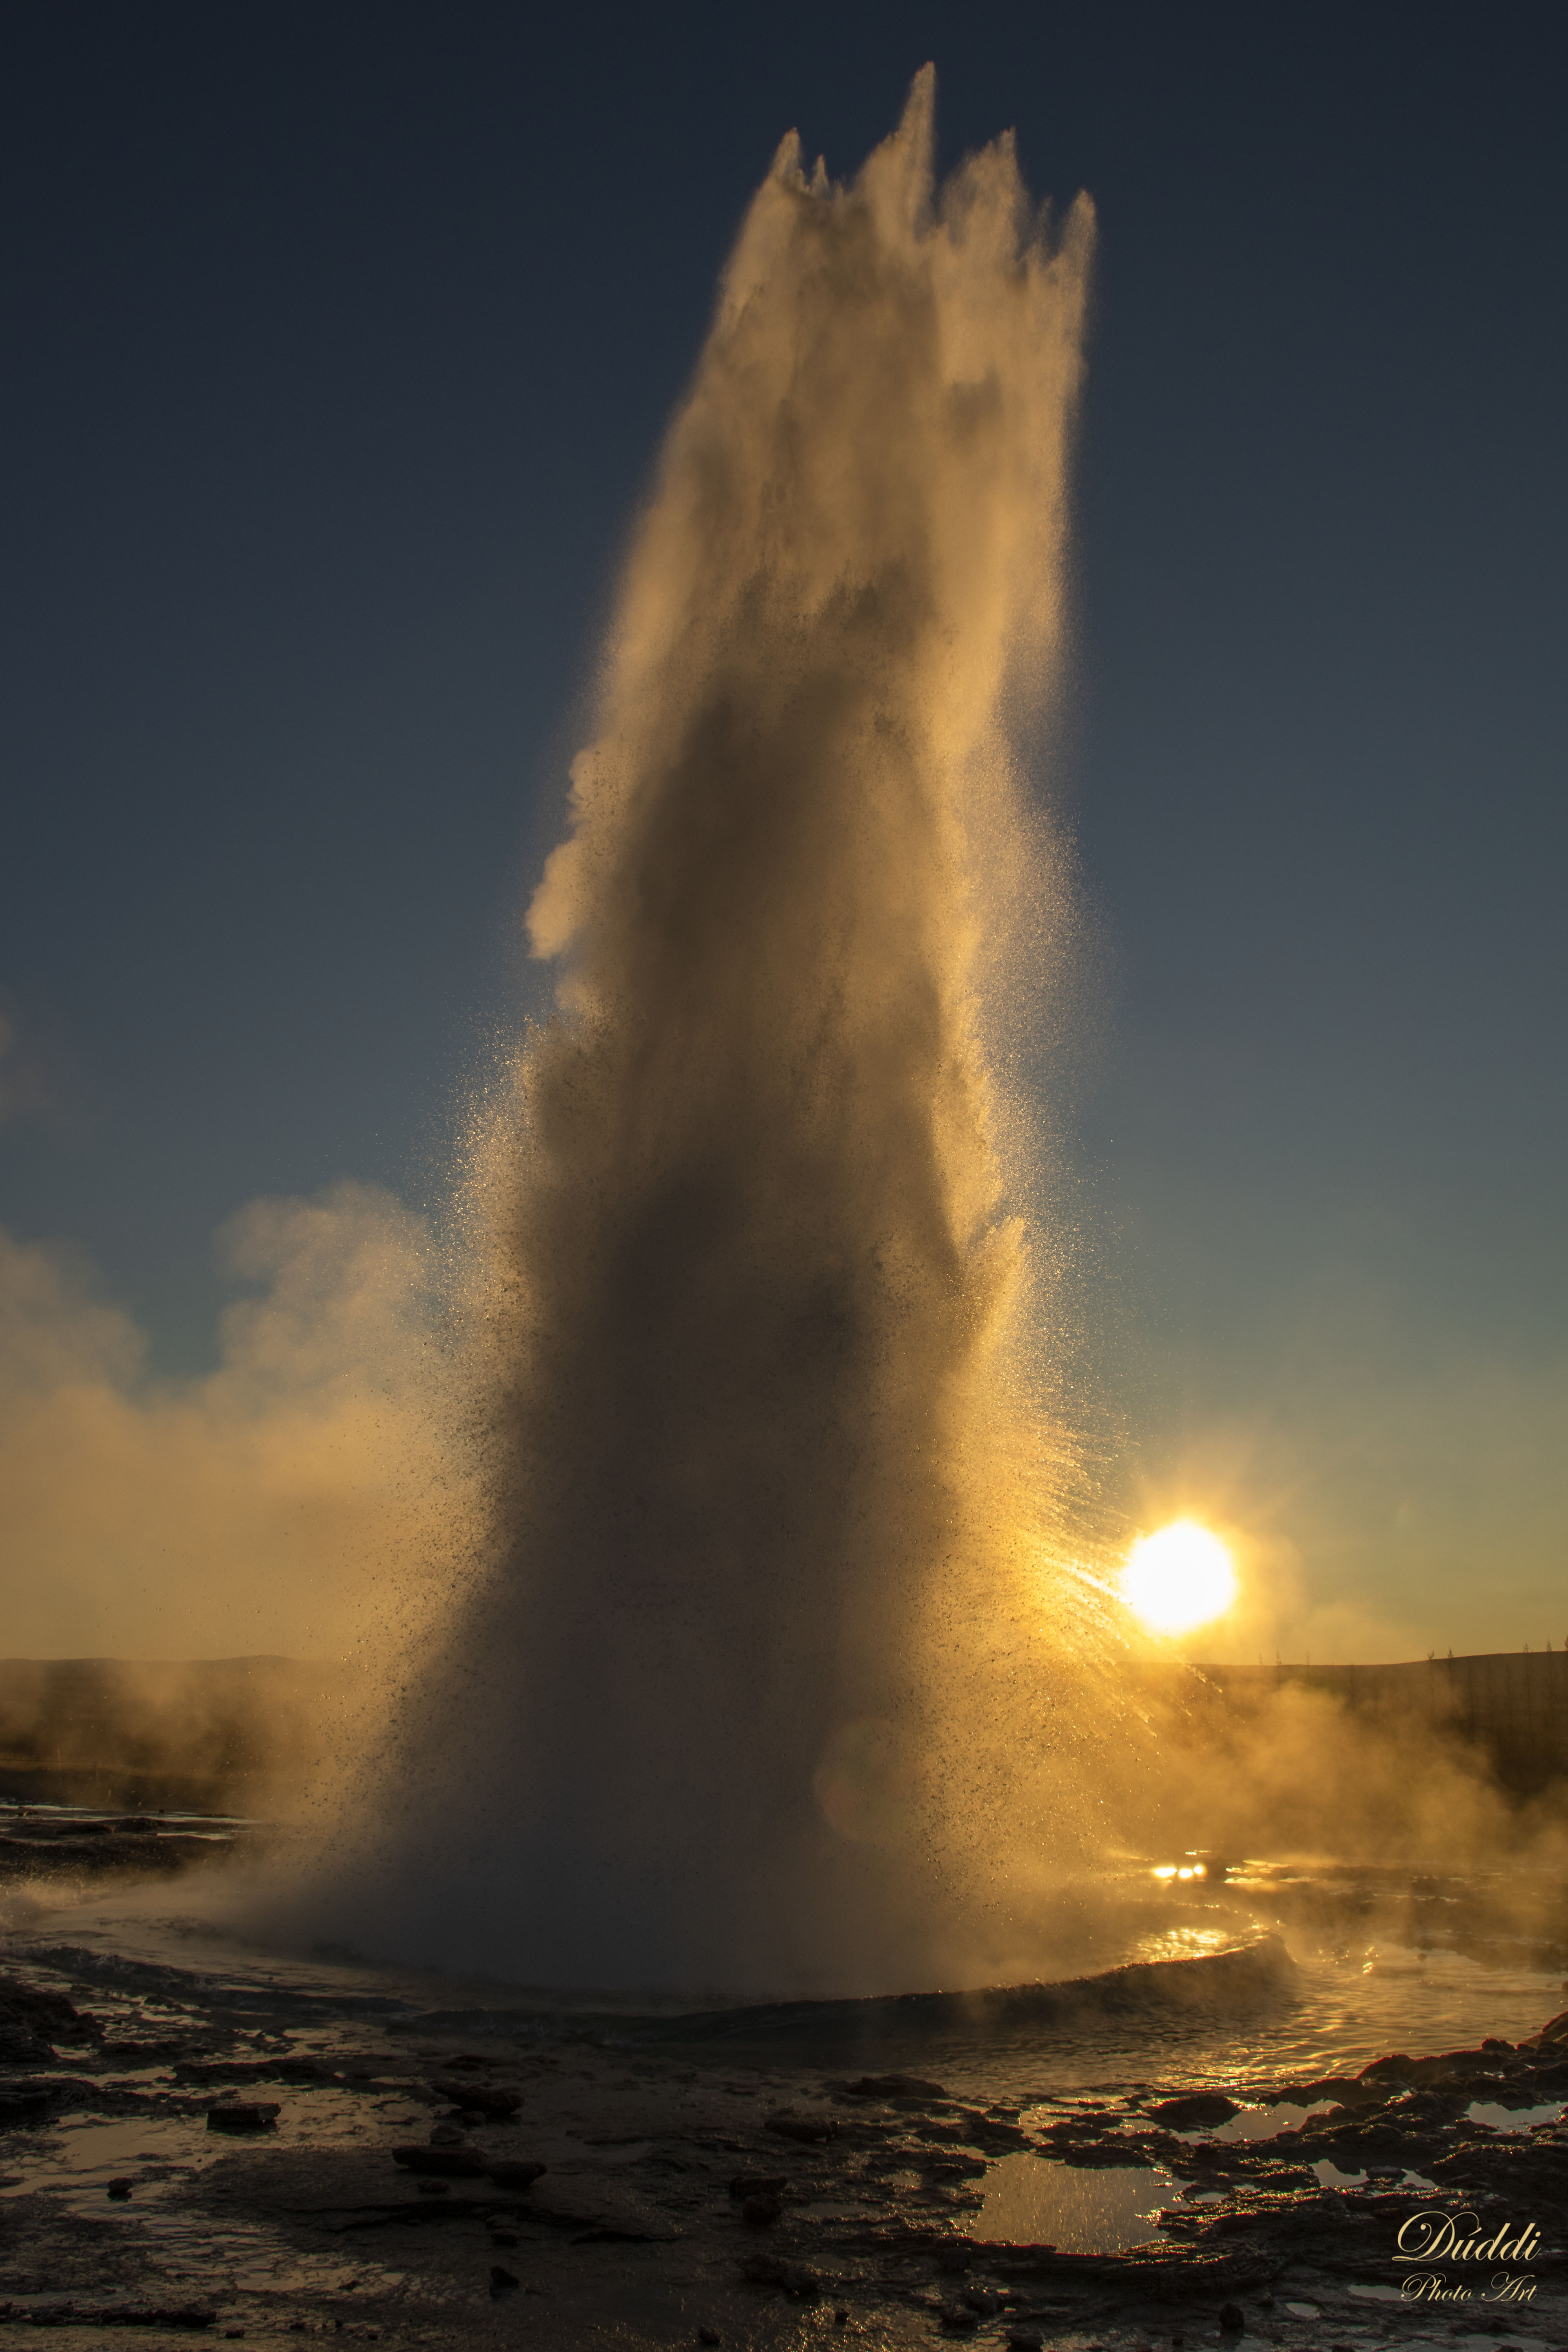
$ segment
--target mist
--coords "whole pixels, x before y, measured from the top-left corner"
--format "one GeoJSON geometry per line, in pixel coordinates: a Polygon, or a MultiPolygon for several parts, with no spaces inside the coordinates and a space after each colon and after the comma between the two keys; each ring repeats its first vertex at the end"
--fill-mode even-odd
{"type": "Polygon", "coordinates": [[[0,1489],[5,1496],[8,1567],[5,1648],[9,1655],[182,1660],[258,1653],[344,1660],[419,1623],[436,1563],[463,1510],[463,1465],[444,1415],[436,1272],[427,1229],[383,1190],[344,1181],[312,1200],[270,1198],[249,1203],[223,1229],[219,1253],[231,1274],[258,1287],[223,1314],[217,1368],[199,1378],[172,1380],[149,1373],[145,1338],[124,1310],[103,1298],[92,1269],[78,1254],[0,1235],[0,1489]]]}

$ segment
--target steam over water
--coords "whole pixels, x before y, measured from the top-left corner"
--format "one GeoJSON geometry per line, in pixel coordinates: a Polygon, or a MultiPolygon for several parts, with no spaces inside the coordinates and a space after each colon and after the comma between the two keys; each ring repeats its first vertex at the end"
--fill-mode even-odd
{"type": "Polygon", "coordinates": [[[785,141],[740,234],[708,340],[633,538],[603,661],[595,741],[574,762],[571,836],[552,856],[528,917],[534,952],[559,961],[558,1014],[531,1035],[474,1143],[468,1194],[479,1269],[468,1360],[490,1515],[437,1650],[406,1663],[389,1730],[310,1908],[372,1951],[547,1983],[861,1991],[1028,1965],[1017,1906],[1093,1824],[1079,1801],[1094,1596],[1063,1550],[1070,1460],[1047,1413],[1054,1244],[1016,1214],[1030,1176],[1009,1091],[1008,1003],[1041,1012],[1069,914],[1059,866],[1017,783],[1019,749],[1041,719],[1059,656],[1065,488],[1092,221],[1082,197],[1053,236],[1000,140],[933,191],[929,68],[898,131],[845,188],[785,141]]]}

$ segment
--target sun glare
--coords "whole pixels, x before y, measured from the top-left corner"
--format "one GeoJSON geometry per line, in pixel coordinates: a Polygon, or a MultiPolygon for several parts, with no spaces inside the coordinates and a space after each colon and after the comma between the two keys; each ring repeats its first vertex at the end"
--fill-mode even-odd
{"type": "Polygon", "coordinates": [[[1237,1580],[1229,1549],[1216,1536],[1191,1520],[1181,1520],[1140,1539],[1131,1547],[1121,1581],[1121,1597],[1150,1629],[1166,1634],[1182,1633],[1225,1613],[1237,1596],[1237,1580]]]}

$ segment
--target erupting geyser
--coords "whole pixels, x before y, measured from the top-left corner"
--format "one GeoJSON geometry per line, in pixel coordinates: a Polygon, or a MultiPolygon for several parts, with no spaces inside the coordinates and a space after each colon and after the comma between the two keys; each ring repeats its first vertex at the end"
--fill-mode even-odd
{"type": "Polygon", "coordinates": [[[1022,1223],[999,982],[1036,991],[1065,933],[1066,886],[1016,776],[1021,731],[1037,726],[1058,648],[1066,468],[1092,224],[1086,198],[1051,233],[1002,139],[932,190],[929,68],[898,131],[845,188],[784,142],[725,272],[713,326],[631,544],[604,660],[595,741],[574,762],[571,837],[552,855],[528,918],[534,952],[561,962],[557,1017],[531,1035],[473,1144],[468,1195],[478,1269],[465,1355],[490,1515],[437,1654],[406,1662],[382,1750],[350,1801],[310,1916],[376,1952],[547,1983],[863,1990],[1005,1966],[1008,1915],[1070,1836],[1091,1707],[1074,1707],[1096,1596],[1064,1555],[1067,1455],[1042,1407],[1038,1328],[1059,1244],[1022,1223]]]}

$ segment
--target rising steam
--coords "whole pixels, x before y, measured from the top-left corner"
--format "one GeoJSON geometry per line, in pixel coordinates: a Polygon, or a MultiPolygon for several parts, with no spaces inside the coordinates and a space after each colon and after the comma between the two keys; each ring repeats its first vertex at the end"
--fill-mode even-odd
{"type": "Polygon", "coordinates": [[[344,1181],[314,1200],[258,1200],[229,1223],[222,1246],[230,1271],[262,1288],[225,1311],[217,1368],[199,1378],[159,1379],[147,1372],[144,1338],[123,1310],[103,1301],[79,1256],[0,1235],[0,1483],[7,1559],[4,1647],[9,1654],[184,1659],[258,1651],[342,1659],[357,1654],[378,1622],[422,1608],[428,1568],[464,1516],[463,1478],[432,1375],[429,1240],[419,1222],[377,1188],[344,1181]]]}
{"type": "Polygon", "coordinates": [[[596,740],[574,763],[571,835],[552,856],[528,917],[533,951],[561,962],[557,1017],[532,1035],[473,1145],[476,1412],[493,1517],[439,1651],[414,1663],[387,1739],[310,1908],[374,1949],[552,1982],[769,1985],[927,1981],[975,1948],[976,1921],[1084,1826],[1071,1726],[1088,1590],[1062,1556],[1068,1458],[1044,1415],[1056,1247],[1024,1230],[1025,1152],[1008,1153],[1008,1045],[984,992],[1003,971],[1036,1003],[1068,919],[1061,863],[1018,788],[1017,751],[1047,703],[1060,659],[1067,477],[1092,223],[1085,197],[1053,233],[1001,139],[933,190],[929,68],[895,133],[846,188],[784,142],[724,273],[713,326],[630,548],[603,666],[596,740]]]}

